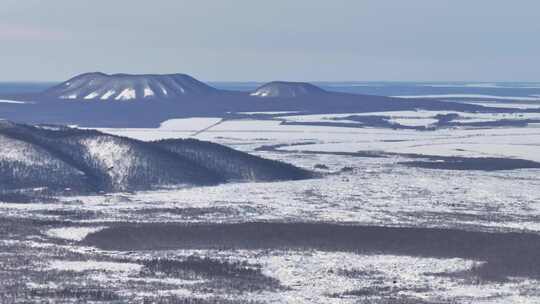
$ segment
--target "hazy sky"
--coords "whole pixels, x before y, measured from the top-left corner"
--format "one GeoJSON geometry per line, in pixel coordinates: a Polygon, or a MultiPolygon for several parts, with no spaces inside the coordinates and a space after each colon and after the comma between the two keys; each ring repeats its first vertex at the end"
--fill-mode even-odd
{"type": "Polygon", "coordinates": [[[137,73],[188,73],[202,80],[299,80],[303,81],[326,80],[419,80],[432,81],[455,80],[514,81],[540,81],[540,1],[536,0],[290,0],[189,0],[1,0],[0,5],[0,81],[17,80],[63,80],[79,73],[90,71],[137,73]]]}

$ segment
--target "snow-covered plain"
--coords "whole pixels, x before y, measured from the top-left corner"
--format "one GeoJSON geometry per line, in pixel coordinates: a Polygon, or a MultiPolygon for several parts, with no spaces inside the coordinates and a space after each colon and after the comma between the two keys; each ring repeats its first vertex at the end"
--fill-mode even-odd
{"type": "Polygon", "coordinates": [[[168,120],[161,123],[159,130],[162,131],[166,130],[171,131],[182,131],[186,132],[193,131],[198,131],[204,129],[217,123],[221,121],[221,118],[214,118],[211,117],[207,118],[196,118],[174,119],[168,120]]]}
{"type": "Polygon", "coordinates": [[[68,240],[75,241],[82,241],[88,234],[97,232],[107,227],[63,227],[61,228],[56,228],[50,229],[45,232],[46,235],[55,238],[68,240]]]}
{"type": "Polygon", "coordinates": [[[95,271],[118,272],[135,272],[139,271],[142,267],[141,265],[132,263],[116,263],[112,262],[90,261],[69,261],[57,260],[51,262],[49,266],[52,270],[69,271],[79,272],[90,271],[95,271]]]}
{"type": "MultiPolygon", "coordinates": [[[[520,158],[540,162],[540,129],[536,126],[504,128],[463,128],[426,131],[291,125],[282,124],[283,120],[301,122],[331,121],[352,114],[283,116],[269,120],[222,120],[218,118],[192,118],[169,120],[157,129],[102,129],[102,131],[144,140],[183,137],[190,137],[217,142],[268,158],[281,160],[309,169],[322,164],[329,168],[316,170],[329,173],[318,179],[269,183],[242,183],[155,191],[60,198],[58,203],[0,203],[0,214],[5,217],[41,221],[65,221],[63,225],[42,228],[41,242],[76,256],[65,261],[55,257],[42,264],[43,268],[85,277],[80,281],[117,286],[121,291],[130,288],[135,297],[179,295],[206,299],[217,295],[229,299],[247,299],[270,303],[359,303],[355,293],[369,293],[361,299],[369,303],[385,303],[386,296],[399,297],[407,303],[442,301],[470,303],[535,303],[539,301],[538,280],[515,276],[503,282],[476,282],[476,277],[455,275],[470,272],[485,261],[479,260],[382,254],[370,254],[309,250],[160,250],[137,252],[104,251],[82,246],[78,242],[93,233],[120,223],[193,223],[292,222],[342,223],[374,226],[449,228],[498,232],[525,232],[540,233],[540,168],[489,172],[440,170],[406,167],[398,163],[407,160],[405,153],[432,155],[472,157],[483,156],[520,158]],[[179,277],[172,278],[160,273],[155,277],[140,277],[141,261],[158,258],[184,259],[192,254],[222,260],[244,261],[260,265],[263,275],[276,279],[288,289],[281,290],[228,291],[192,287],[211,282],[209,278],[179,277]],[[364,157],[339,153],[378,151],[398,154],[386,158],[364,157]],[[279,145],[276,150],[256,149],[267,145],[279,145]],[[63,246],[47,244],[51,241],[67,241],[63,246]],[[140,283],[155,289],[151,291],[144,287],[133,288],[140,283]],[[345,167],[353,169],[340,172],[345,167]]],[[[431,119],[440,112],[418,111],[362,113],[362,115],[389,115],[393,120],[413,124],[431,119]]],[[[460,113],[463,120],[538,118],[537,114],[516,115],[460,113]]]]}
{"type": "Polygon", "coordinates": [[[530,97],[516,96],[499,96],[495,95],[473,94],[433,94],[429,95],[428,94],[424,95],[405,95],[393,96],[397,98],[416,99],[422,98],[433,99],[457,98],[470,99],[476,99],[499,100],[504,100],[525,101],[540,101],[540,97],[535,96],[531,95],[530,97]]]}
{"type": "Polygon", "coordinates": [[[24,102],[20,101],[4,100],[0,100],[0,103],[4,103],[19,104],[23,104],[27,102],[24,102]]]}
{"type": "Polygon", "coordinates": [[[493,102],[483,101],[479,102],[475,101],[473,102],[467,102],[483,106],[490,107],[501,107],[506,108],[527,109],[539,109],[540,107],[540,102],[536,103],[521,103],[517,102],[513,103],[493,102]]]}
{"type": "Polygon", "coordinates": [[[540,89],[540,86],[532,84],[520,84],[498,83],[428,83],[424,84],[418,84],[418,86],[430,87],[441,88],[491,88],[512,89],[540,89]]]}
{"type": "MultiPolygon", "coordinates": [[[[292,116],[286,116],[271,120],[228,120],[220,122],[217,118],[193,118],[172,120],[164,123],[160,129],[102,129],[102,131],[143,140],[154,140],[162,138],[191,137],[196,131],[206,130],[196,135],[198,139],[214,141],[228,145],[243,147],[261,144],[296,144],[293,146],[279,148],[287,151],[339,152],[379,151],[393,153],[409,153],[440,156],[476,157],[480,156],[518,158],[540,162],[540,130],[535,123],[528,127],[462,128],[444,129],[423,132],[411,130],[397,130],[377,128],[358,128],[291,125],[283,125],[281,120],[299,122],[326,122],[356,114],[335,114],[292,116]],[[297,145],[304,141],[306,145],[297,145]]],[[[381,115],[388,116],[393,120],[407,125],[414,126],[429,124],[438,112],[428,111],[405,111],[401,112],[360,113],[364,115],[381,115]]],[[[540,119],[540,113],[499,114],[477,113],[460,113],[460,118],[455,121],[464,122],[479,122],[506,119],[540,119]]],[[[446,115],[451,112],[441,112],[446,115]]]]}
{"type": "MultiPolygon", "coordinates": [[[[396,111],[378,112],[358,113],[336,114],[295,115],[278,117],[281,119],[294,122],[354,122],[346,119],[347,116],[380,116],[389,117],[391,121],[397,122],[406,126],[411,126],[428,125],[437,121],[436,116],[440,114],[442,115],[449,114],[458,114],[459,118],[452,121],[463,122],[474,122],[485,121],[508,120],[540,119],[540,113],[472,113],[449,111],[433,111],[420,110],[416,111],[396,111]]],[[[539,105],[530,108],[540,108],[540,103],[539,105]]]]}
{"type": "MultiPolygon", "coordinates": [[[[404,167],[396,164],[407,159],[399,156],[391,158],[371,158],[317,153],[364,152],[375,151],[404,154],[419,154],[444,156],[517,158],[540,162],[540,128],[534,126],[518,128],[447,129],[432,131],[393,130],[387,129],[284,125],[279,120],[241,120],[224,122],[197,135],[196,138],[214,141],[266,157],[284,160],[310,169],[317,164],[325,164],[334,172],[346,166],[356,168],[354,174],[332,175],[316,180],[265,184],[238,184],[160,192],[149,192],[123,196],[126,200],[126,207],[133,207],[134,200],[151,209],[155,205],[144,203],[159,201],[173,208],[180,199],[184,207],[228,207],[230,212],[206,215],[210,217],[220,216],[220,221],[303,219],[327,221],[347,221],[371,224],[396,224],[459,227],[473,225],[488,228],[522,229],[540,231],[540,225],[535,220],[540,200],[538,169],[527,169],[495,172],[434,170],[404,167]],[[290,145],[277,148],[280,152],[253,151],[258,147],[277,144],[290,145]],[[305,204],[306,201],[316,200],[314,204],[305,204]],[[496,215],[487,217],[481,214],[496,215]]],[[[166,137],[182,137],[191,136],[193,129],[175,130],[105,130],[119,134],[142,139],[166,137]]],[[[386,115],[398,117],[430,117],[434,113],[414,112],[386,112],[386,115]]],[[[292,120],[316,120],[340,115],[298,117],[288,116],[292,120]]],[[[103,198],[86,198],[88,209],[93,204],[103,204],[103,198]]],[[[165,213],[158,214],[160,221],[173,219],[177,215],[165,213]]],[[[123,206],[108,198],[115,209],[123,206]]],[[[477,114],[479,118],[487,114],[477,114]]],[[[208,220],[204,217],[196,220],[208,220]]]]}

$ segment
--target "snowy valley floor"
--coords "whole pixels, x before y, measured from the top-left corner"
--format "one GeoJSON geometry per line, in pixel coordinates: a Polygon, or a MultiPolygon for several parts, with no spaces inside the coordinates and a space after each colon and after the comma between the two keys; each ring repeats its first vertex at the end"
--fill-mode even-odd
{"type": "MultiPolygon", "coordinates": [[[[533,168],[496,171],[468,170],[440,170],[403,165],[413,156],[518,158],[540,163],[540,129],[534,124],[520,128],[445,129],[428,131],[284,125],[277,120],[247,120],[222,121],[213,117],[169,121],[159,129],[108,129],[102,131],[147,140],[189,136],[217,142],[264,157],[282,160],[324,173],[323,177],[311,180],[264,183],[240,183],[206,187],[61,198],[56,202],[26,204],[0,202],[0,303],[38,302],[44,299],[50,302],[166,303],[518,303],[540,303],[540,170],[533,168]]],[[[416,125],[431,117],[425,113],[397,113],[395,118],[416,125]]],[[[291,121],[324,121],[326,117],[286,117],[291,121]]]]}

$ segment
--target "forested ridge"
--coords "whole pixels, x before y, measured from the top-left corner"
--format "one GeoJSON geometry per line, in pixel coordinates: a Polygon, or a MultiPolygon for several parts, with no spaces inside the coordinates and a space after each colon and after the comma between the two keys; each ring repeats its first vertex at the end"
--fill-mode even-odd
{"type": "Polygon", "coordinates": [[[234,181],[269,181],[303,179],[311,177],[311,172],[282,162],[266,159],[235,150],[218,144],[191,139],[182,139],[147,142],[102,133],[98,131],[57,126],[36,126],[0,121],[0,191],[43,188],[51,192],[106,192],[143,190],[180,185],[212,185],[234,181]]]}

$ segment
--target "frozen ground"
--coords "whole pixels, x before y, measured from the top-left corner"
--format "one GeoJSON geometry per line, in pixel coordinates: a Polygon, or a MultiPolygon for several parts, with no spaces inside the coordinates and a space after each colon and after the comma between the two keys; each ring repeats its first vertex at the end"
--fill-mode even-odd
{"type": "MultiPolygon", "coordinates": [[[[291,125],[280,124],[282,119],[293,121],[324,121],[348,115],[286,116],[272,120],[222,120],[218,118],[179,119],[163,123],[161,129],[107,129],[102,131],[147,140],[180,137],[193,137],[217,142],[269,158],[282,160],[326,174],[319,179],[291,182],[230,184],[208,187],[76,197],[56,198],[60,201],[37,204],[0,203],[0,303],[37,301],[43,299],[70,299],[76,301],[150,303],[501,303],[540,303],[538,259],[534,255],[540,230],[540,168],[496,171],[423,169],[401,165],[412,154],[470,157],[517,158],[540,162],[540,128],[533,124],[519,128],[463,128],[426,131],[291,125]],[[338,242],[347,236],[336,233],[327,247],[327,240],[296,238],[299,223],[311,223],[325,232],[325,225],[347,225],[362,232],[362,227],[392,227],[401,229],[384,238],[418,241],[417,245],[402,250],[379,242],[380,235],[367,236],[353,244],[338,242]],[[451,244],[465,248],[455,253],[438,252],[423,245],[430,243],[411,237],[407,229],[430,236],[439,229],[451,237],[451,244]],[[479,248],[471,235],[482,232],[494,238],[511,239],[518,244],[532,244],[521,251],[496,242],[490,253],[466,248],[479,248]],[[252,229],[240,229],[238,235],[216,239],[192,232],[199,225],[211,224],[218,233],[240,223],[254,223],[252,229]],[[265,223],[286,223],[294,226],[289,232],[277,233],[275,229],[265,230],[265,223]],[[503,252],[514,253],[518,268],[507,267],[509,255],[503,252]],[[261,233],[260,242],[246,241],[254,234],[261,233]],[[368,152],[392,153],[382,157],[371,157],[368,152]],[[504,265],[490,273],[489,264],[504,265]]],[[[431,118],[438,113],[414,112],[373,113],[412,123],[431,118]]],[[[485,114],[471,114],[463,119],[498,119],[485,114]]]]}
{"type": "MultiPolygon", "coordinates": [[[[159,129],[103,129],[103,131],[144,140],[152,140],[175,137],[189,137],[196,133],[196,138],[218,142],[249,151],[258,145],[277,144],[296,144],[292,146],[279,148],[280,150],[322,152],[352,152],[379,151],[392,153],[471,157],[492,157],[515,158],[540,161],[540,123],[531,123],[528,127],[464,128],[439,129],[434,131],[396,130],[390,129],[292,125],[283,124],[282,121],[303,122],[327,122],[353,115],[381,115],[390,116],[392,120],[411,126],[430,124],[437,114],[446,114],[450,112],[414,111],[405,111],[401,112],[391,112],[307,115],[299,116],[286,116],[269,120],[254,120],[248,119],[220,121],[216,118],[194,119],[180,119],[164,123],[168,127],[159,129]]],[[[539,113],[526,113],[512,114],[460,113],[460,118],[455,121],[478,122],[500,120],[540,119],[539,113]]]]}
{"type": "Polygon", "coordinates": [[[399,98],[411,98],[418,99],[416,98],[439,99],[473,99],[496,100],[500,100],[521,101],[540,101],[540,98],[536,95],[531,95],[527,97],[519,96],[498,96],[494,95],[472,94],[433,94],[431,95],[407,95],[393,96],[399,98]]]}
{"type": "Polygon", "coordinates": [[[4,100],[0,100],[0,103],[5,103],[20,104],[24,104],[25,102],[18,101],[4,100]]]}

